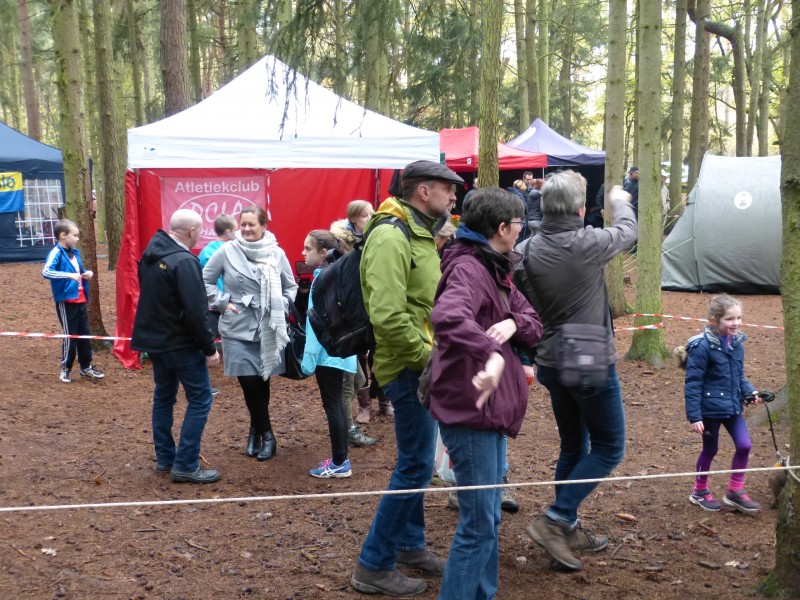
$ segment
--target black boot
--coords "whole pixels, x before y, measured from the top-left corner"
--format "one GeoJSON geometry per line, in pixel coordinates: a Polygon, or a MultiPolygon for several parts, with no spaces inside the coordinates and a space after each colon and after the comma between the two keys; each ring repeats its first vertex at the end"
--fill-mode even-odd
{"type": "Polygon", "coordinates": [[[277,454],[277,443],[272,431],[266,431],[263,436],[263,442],[257,455],[257,460],[262,461],[268,460],[277,454]]]}
{"type": "Polygon", "coordinates": [[[262,445],[263,436],[256,434],[254,428],[251,427],[249,431],[248,439],[247,443],[246,454],[249,457],[253,457],[257,456],[262,445]]]}

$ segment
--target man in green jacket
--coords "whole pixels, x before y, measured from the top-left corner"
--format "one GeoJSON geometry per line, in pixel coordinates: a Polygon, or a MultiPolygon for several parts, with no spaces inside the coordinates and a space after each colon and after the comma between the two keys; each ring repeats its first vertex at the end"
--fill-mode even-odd
{"type": "MultiPolygon", "coordinates": [[[[436,288],[441,275],[434,235],[447,220],[456,200],[455,185],[465,183],[458,175],[443,165],[429,161],[416,161],[404,169],[401,181],[403,198],[390,198],[384,201],[365,228],[367,239],[361,261],[361,282],[364,301],[375,334],[374,374],[394,409],[398,461],[388,486],[388,490],[421,489],[429,484],[433,469],[435,423],[417,398],[419,376],[427,362],[433,343],[433,329],[430,319],[436,288]],[[372,229],[376,223],[393,217],[400,218],[408,232],[408,238],[401,227],[386,225],[372,229]]],[[[426,549],[424,531],[424,493],[382,496],[369,533],[362,547],[351,585],[362,593],[410,596],[422,593],[426,588],[426,581],[409,577],[394,568],[397,564],[440,578],[446,562],[426,549]]]]}

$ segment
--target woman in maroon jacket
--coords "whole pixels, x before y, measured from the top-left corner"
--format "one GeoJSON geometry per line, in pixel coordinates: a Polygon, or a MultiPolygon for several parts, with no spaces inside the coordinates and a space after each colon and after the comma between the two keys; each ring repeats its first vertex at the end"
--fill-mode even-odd
{"type": "MultiPolygon", "coordinates": [[[[526,299],[509,280],[511,264],[508,256],[519,234],[525,209],[518,197],[498,188],[484,188],[475,193],[464,216],[453,247],[446,251],[442,263],[443,275],[438,287],[432,317],[438,345],[438,357],[434,360],[430,390],[432,415],[439,423],[443,441],[448,450],[459,486],[495,485],[501,483],[505,451],[504,435],[515,437],[520,430],[527,408],[528,384],[520,360],[512,344],[530,347],[538,341],[542,331],[541,321],[526,299]]],[[[492,598],[497,593],[499,560],[499,530],[501,518],[501,494],[499,488],[458,492],[459,522],[451,547],[439,595],[440,599],[492,598]]]]}

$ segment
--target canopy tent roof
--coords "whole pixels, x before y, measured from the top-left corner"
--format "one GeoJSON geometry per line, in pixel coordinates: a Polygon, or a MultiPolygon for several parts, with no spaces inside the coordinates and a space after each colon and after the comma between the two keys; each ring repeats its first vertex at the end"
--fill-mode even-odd
{"type": "Polygon", "coordinates": [[[0,122],[0,171],[9,172],[21,172],[24,179],[53,179],[63,177],[63,161],[62,152],[58,149],[35,140],[0,122]]]}
{"type": "Polygon", "coordinates": [[[129,168],[312,168],[400,168],[417,159],[439,161],[439,135],[397,122],[348,101],[306,78],[272,56],[266,56],[232,81],[201,102],[169,118],[128,131],[128,164],[129,168]]]}
{"type": "MultiPolygon", "coordinates": [[[[458,172],[478,171],[478,160],[479,130],[477,126],[457,129],[443,129],[440,133],[440,149],[445,155],[445,163],[451,169],[458,172]]],[[[512,148],[506,144],[498,143],[499,170],[505,170],[539,168],[547,167],[547,158],[545,154],[512,148]]]]}
{"type": "Polygon", "coordinates": [[[588,148],[562,136],[552,129],[540,119],[536,118],[526,131],[507,143],[511,147],[532,152],[538,152],[546,154],[548,158],[548,166],[564,166],[605,165],[605,152],[588,148]]]}
{"type": "Polygon", "coordinates": [[[662,243],[662,288],[666,290],[740,293],[778,293],[780,289],[780,268],[782,252],[782,225],[780,183],[781,156],[761,157],[728,157],[705,154],[696,183],[688,197],[686,208],[669,235],[662,243]]]}

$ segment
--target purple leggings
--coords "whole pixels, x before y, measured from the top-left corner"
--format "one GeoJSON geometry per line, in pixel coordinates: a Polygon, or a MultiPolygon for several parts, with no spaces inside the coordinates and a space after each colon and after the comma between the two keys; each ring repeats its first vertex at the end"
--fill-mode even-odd
{"type": "MultiPolygon", "coordinates": [[[[735,452],[732,460],[731,469],[747,469],[749,455],[752,445],[746,423],[742,415],[736,415],[726,419],[703,418],[704,432],[702,436],[703,448],[696,465],[696,472],[709,471],[713,460],[718,450],[720,426],[724,426],[732,438],[735,448],[735,452]]],[[[729,489],[738,491],[744,487],[745,473],[735,473],[730,475],[729,489]]],[[[696,478],[694,490],[699,491],[707,489],[708,476],[703,475],[696,478]]]]}

